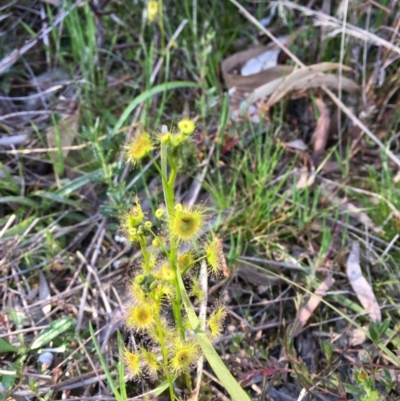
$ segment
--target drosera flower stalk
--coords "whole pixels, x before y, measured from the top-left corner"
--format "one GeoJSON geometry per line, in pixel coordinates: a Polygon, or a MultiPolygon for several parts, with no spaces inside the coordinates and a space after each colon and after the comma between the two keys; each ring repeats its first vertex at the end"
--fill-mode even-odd
{"type": "Polygon", "coordinates": [[[215,276],[219,274],[224,271],[225,265],[225,257],[223,251],[222,243],[220,239],[217,235],[213,233],[213,237],[211,241],[207,242],[204,249],[205,253],[206,260],[209,268],[210,273],[215,276]]]}
{"type": "Polygon", "coordinates": [[[193,340],[189,340],[185,341],[181,339],[177,336],[176,340],[175,340],[171,349],[171,354],[173,355],[170,361],[170,369],[173,374],[177,375],[190,370],[194,366],[198,359],[200,351],[198,344],[193,340]]]}
{"type": "MultiPolygon", "coordinates": [[[[129,285],[130,304],[126,309],[125,325],[146,340],[139,347],[139,351],[124,350],[124,361],[128,375],[134,379],[148,378],[168,382],[170,400],[178,400],[174,388],[174,381],[179,377],[183,378],[189,395],[191,390],[190,370],[194,367],[201,353],[202,346],[189,321],[187,310],[188,290],[197,302],[205,297],[200,287],[195,266],[199,261],[206,259],[210,272],[216,276],[224,266],[221,240],[215,235],[203,246],[207,215],[205,208],[198,206],[190,207],[175,201],[174,184],[181,167],[188,164],[186,157],[193,157],[190,136],[195,130],[194,121],[183,118],[178,124],[178,130],[165,131],[154,135],[142,130],[138,131],[128,144],[125,150],[126,158],[134,167],[154,150],[158,148],[161,158],[160,166],[154,158],[153,162],[161,177],[165,204],[156,209],[153,219],[144,212],[138,197],[134,198],[130,209],[121,215],[121,231],[132,245],[140,248],[142,256],[141,260],[135,262],[136,273],[129,285]],[[172,309],[172,318],[167,311],[172,309]],[[185,277],[186,287],[181,280],[185,277]]],[[[218,306],[210,315],[207,324],[207,332],[202,333],[213,340],[222,334],[224,320],[226,313],[222,306],[218,306]]]]}
{"type": "Polygon", "coordinates": [[[224,320],[225,320],[227,313],[225,307],[222,305],[218,305],[208,318],[207,323],[209,330],[209,336],[212,341],[216,340],[217,339],[221,336],[223,329],[224,320]]]}
{"type": "Polygon", "coordinates": [[[134,165],[138,163],[152,151],[153,147],[150,135],[147,131],[138,130],[131,139],[130,139],[125,147],[125,153],[126,159],[134,165]]]}
{"type": "Polygon", "coordinates": [[[158,360],[158,356],[156,352],[150,351],[143,347],[142,347],[139,354],[142,362],[146,371],[153,380],[157,378],[161,368],[160,362],[158,360]]]}
{"type": "Polygon", "coordinates": [[[125,349],[124,352],[124,362],[128,376],[128,377],[133,379],[139,377],[142,373],[141,364],[141,360],[140,355],[134,352],[130,352],[129,350],[125,349]]]}

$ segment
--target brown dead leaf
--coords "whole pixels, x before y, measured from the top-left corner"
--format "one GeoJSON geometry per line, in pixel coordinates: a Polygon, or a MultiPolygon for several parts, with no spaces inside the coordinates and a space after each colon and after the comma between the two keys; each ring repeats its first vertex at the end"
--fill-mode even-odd
{"type": "Polygon", "coordinates": [[[295,140],[283,143],[284,146],[292,149],[301,151],[305,151],[309,148],[307,146],[302,139],[295,139],[295,140]]]}
{"type": "MultiPolygon", "coordinates": [[[[275,43],[271,43],[266,46],[260,47],[238,52],[225,59],[221,65],[222,71],[226,85],[230,88],[235,88],[241,91],[250,91],[275,79],[283,77],[292,71],[293,67],[281,65],[277,65],[277,59],[271,60],[267,63],[259,63],[258,67],[254,68],[248,68],[248,63],[257,64],[257,59],[262,58],[262,54],[270,55],[274,55],[279,48],[275,43]],[[245,73],[257,71],[259,72],[243,75],[242,72],[244,67],[245,73]],[[262,67],[267,67],[266,69],[262,67]]],[[[289,38],[285,37],[279,39],[282,43],[287,44],[289,38]]]]}
{"type": "Polygon", "coordinates": [[[371,230],[375,232],[379,232],[382,230],[378,227],[376,227],[372,220],[365,211],[364,211],[359,207],[349,201],[347,197],[340,198],[339,196],[335,195],[337,191],[337,186],[334,184],[326,183],[326,179],[319,187],[321,195],[328,199],[331,204],[336,206],[342,211],[347,213],[350,217],[361,223],[366,227],[371,230]]]}
{"type": "Polygon", "coordinates": [[[329,110],[328,108],[321,98],[317,98],[315,101],[318,108],[319,114],[318,122],[312,137],[312,140],[314,144],[314,149],[312,157],[313,162],[314,166],[318,166],[320,158],[325,149],[328,137],[330,122],[329,110]]]}
{"type": "MultiPolygon", "coordinates": [[[[274,104],[287,94],[290,91],[294,89],[292,88],[301,81],[306,80],[314,76],[319,73],[325,72],[325,71],[339,68],[339,63],[320,63],[303,68],[299,68],[290,73],[282,82],[279,86],[274,92],[271,96],[268,102],[268,106],[272,106],[274,104]]],[[[302,85],[304,86],[304,82],[302,85]]]]}
{"type": "MultiPolygon", "coordinates": [[[[325,86],[331,87],[337,89],[339,80],[337,76],[332,74],[323,74],[324,71],[338,68],[340,64],[334,63],[321,63],[307,67],[298,69],[292,72],[289,70],[283,70],[281,75],[272,79],[272,75],[269,75],[269,79],[253,90],[247,101],[248,104],[252,103],[270,96],[266,105],[268,107],[270,107],[288,94],[293,91],[304,90],[325,86]]],[[[353,81],[345,77],[342,77],[342,89],[351,92],[357,91],[359,88],[353,81]]],[[[344,68],[346,70],[350,70],[349,66],[344,68]]]]}
{"type": "Polygon", "coordinates": [[[307,187],[307,183],[309,175],[307,166],[302,166],[300,170],[299,171],[299,178],[297,182],[296,187],[297,189],[301,189],[307,187]]]}
{"type": "Polygon", "coordinates": [[[341,348],[344,348],[358,346],[364,343],[367,339],[365,332],[368,332],[368,326],[364,327],[363,326],[364,332],[357,328],[351,328],[340,333],[341,334],[335,333],[333,338],[331,343],[338,343],[341,348]]]}
{"type": "MultiPolygon", "coordinates": [[[[365,332],[357,328],[353,328],[347,333],[346,334],[347,344],[345,345],[349,345],[353,347],[358,346],[364,343],[367,339],[365,332]]],[[[365,330],[368,331],[368,329],[366,326],[365,330]]]]}
{"type": "Polygon", "coordinates": [[[254,267],[244,264],[239,264],[239,265],[235,273],[244,280],[252,284],[259,286],[275,286],[281,283],[282,281],[281,279],[274,276],[270,275],[262,268],[258,269],[254,267]]]}
{"type": "MultiPolygon", "coordinates": [[[[288,79],[283,81],[281,85],[279,85],[266,103],[266,107],[271,107],[288,94],[293,91],[306,90],[323,86],[327,87],[331,87],[334,89],[338,89],[338,76],[331,74],[324,74],[320,72],[306,75],[303,72],[303,77],[295,80],[291,76],[290,82],[287,82],[288,79]]],[[[351,80],[345,77],[342,77],[342,89],[351,92],[357,91],[359,87],[351,80]]]]}
{"type": "Polygon", "coordinates": [[[284,81],[285,75],[283,75],[266,83],[256,88],[250,95],[247,100],[247,103],[250,104],[259,100],[262,99],[266,98],[272,94],[279,86],[284,81]]]}
{"type": "Polygon", "coordinates": [[[301,331],[321,301],[321,298],[325,296],[330,287],[334,284],[335,281],[332,275],[329,275],[318,287],[305,305],[300,308],[298,315],[294,324],[293,331],[293,336],[297,336],[301,331]]]}
{"type": "Polygon", "coordinates": [[[298,180],[296,186],[297,189],[301,189],[312,186],[314,184],[316,175],[315,174],[315,170],[312,166],[312,168],[310,172],[307,166],[304,166],[299,169],[295,169],[294,174],[294,175],[298,177],[298,180]]]}
{"type": "Polygon", "coordinates": [[[381,322],[382,318],[380,309],[372,289],[370,285],[363,275],[360,266],[360,247],[358,242],[354,241],[348,258],[346,270],[347,276],[353,289],[356,294],[359,301],[369,315],[372,321],[376,321],[381,322]]]}
{"type": "Polygon", "coordinates": [[[348,212],[349,215],[357,220],[375,232],[379,232],[382,230],[381,229],[375,226],[372,220],[367,214],[366,212],[362,211],[363,210],[352,203],[347,201],[347,198],[344,198],[343,201],[340,206],[340,210],[348,212]]]}

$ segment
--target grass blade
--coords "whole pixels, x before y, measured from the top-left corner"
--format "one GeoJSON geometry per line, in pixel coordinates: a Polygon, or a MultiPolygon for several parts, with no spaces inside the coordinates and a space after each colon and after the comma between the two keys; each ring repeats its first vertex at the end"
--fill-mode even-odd
{"type": "Polygon", "coordinates": [[[218,378],[223,384],[234,401],[243,401],[250,400],[249,397],[229,371],[215,350],[212,344],[204,332],[201,328],[201,324],[193,308],[185,288],[179,269],[177,269],[178,280],[181,291],[182,299],[186,309],[190,323],[194,331],[200,346],[207,360],[218,378]]]}
{"type": "Polygon", "coordinates": [[[108,383],[117,401],[122,401],[124,400],[116,387],[109,369],[103,355],[101,351],[94,332],[91,322],[89,324],[90,334],[98,356],[104,371],[107,378],[108,383]]]}
{"type": "Polygon", "coordinates": [[[187,87],[195,88],[199,85],[193,82],[181,81],[183,82],[167,82],[163,84],[158,85],[141,94],[132,101],[126,108],[119,119],[113,130],[105,142],[109,141],[121,128],[128,117],[133,110],[140,104],[157,94],[165,91],[170,90],[181,88],[189,88],[187,87]]]}

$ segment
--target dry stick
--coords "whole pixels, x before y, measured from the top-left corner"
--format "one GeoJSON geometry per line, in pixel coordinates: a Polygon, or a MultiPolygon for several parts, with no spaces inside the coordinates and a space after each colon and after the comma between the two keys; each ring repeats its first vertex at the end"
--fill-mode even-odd
{"type": "MultiPolygon", "coordinates": [[[[48,33],[43,35],[43,41],[46,59],[47,65],[47,69],[50,70],[52,65],[51,64],[51,60],[50,49],[51,47],[48,33]]],[[[42,3],[40,6],[40,17],[42,21],[42,29],[45,30],[47,26],[46,19],[47,21],[48,17],[46,14],[45,5],[42,3]]]]}
{"type": "MultiPolygon", "coordinates": [[[[367,62],[368,42],[366,41],[364,42],[363,51],[363,60],[361,74],[362,72],[362,99],[364,103],[364,108],[366,109],[368,108],[367,93],[367,62]]],[[[370,3],[368,6],[366,21],[365,23],[368,30],[370,23],[372,6],[370,3]]],[[[377,54],[381,53],[381,47],[379,47],[379,53],[377,54]]]]}
{"type": "MultiPolygon", "coordinates": [[[[8,150],[6,151],[0,150],[0,154],[11,154],[9,155],[18,154],[30,154],[34,153],[53,152],[57,152],[60,150],[64,151],[65,150],[78,150],[83,149],[89,146],[93,145],[92,142],[88,142],[83,144],[77,145],[68,146],[57,148],[58,147],[42,148],[26,149],[8,150]]],[[[98,142],[105,140],[107,136],[108,135],[104,135],[98,138],[98,142]]],[[[115,135],[123,133],[125,130],[125,128],[121,128],[115,135]]]]}
{"type": "Polygon", "coordinates": [[[11,117],[19,117],[27,115],[44,115],[55,114],[55,112],[45,110],[39,111],[41,110],[36,110],[34,111],[28,111],[16,112],[1,116],[0,117],[0,121],[1,121],[5,120],[11,117]]]}
{"type": "MultiPolygon", "coordinates": [[[[124,311],[129,304],[129,300],[126,296],[122,302],[120,295],[114,286],[112,284],[111,289],[114,295],[117,300],[119,307],[113,311],[113,316],[111,320],[104,325],[108,326],[101,329],[108,328],[101,337],[100,335],[99,341],[103,344],[101,344],[101,352],[104,353],[109,340],[112,334],[121,327],[124,321],[124,311]]],[[[133,343],[134,349],[137,353],[137,346],[133,335],[133,343]]]]}
{"type": "MultiPolygon", "coordinates": [[[[348,9],[348,0],[344,0],[344,13],[342,23],[342,29],[341,44],[340,51],[339,68],[338,73],[339,77],[338,84],[338,98],[341,103],[342,101],[342,80],[343,72],[344,48],[346,32],[346,24],[348,9]]],[[[341,115],[339,112],[337,116],[338,130],[338,138],[340,144],[342,141],[342,132],[341,115]]],[[[342,153],[341,150],[340,148],[340,153],[342,153]]],[[[340,155],[343,156],[343,154],[340,155]]]]}
{"type": "MultiPolygon", "coordinates": [[[[168,43],[166,47],[166,51],[169,51],[173,45],[176,41],[183,29],[188,22],[188,19],[183,19],[180,24],[172,36],[168,43]]],[[[150,84],[153,84],[158,73],[162,65],[163,56],[160,56],[159,60],[157,62],[156,66],[155,66],[150,78],[150,84]]]]}
{"type": "Polygon", "coordinates": [[[380,257],[381,263],[383,260],[383,259],[393,246],[394,244],[400,236],[400,234],[396,234],[393,238],[389,244],[385,249],[381,256],[380,257]]]}
{"type": "MultiPolygon", "coordinates": [[[[395,45],[388,41],[374,34],[356,26],[346,23],[347,34],[362,40],[366,41],[370,41],[375,44],[379,46],[383,46],[389,49],[398,54],[400,54],[400,47],[395,45]]],[[[319,17],[320,21],[319,25],[330,26],[336,28],[340,28],[340,22],[337,18],[330,16],[318,11],[309,9],[309,8],[299,5],[293,2],[283,0],[281,4],[289,8],[295,9],[302,12],[305,16],[312,16],[319,17]]],[[[396,35],[395,29],[392,35],[396,35]]]]}
{"type": "MultiPolygon", "coordinates": [[[[67,357],[56,366],[55,365],[54,369],[60,369],[63,364],[64,366],[64,363],[69,361],[73,359],[72,358],[76,353],[81,352],[81,348],[87,344],[92,341],[92,339],[90,335],[83,343],[80,342],[78,347],[71,352],[67,357]]],[[[79,377],[75,377],[77,378],[67,379],[64,383],[68,382],[69,383],[75,379],[79,379],[79,377]]],[[[98,335],[103,329],[104,328],[97,330],[94,335],[98,335]]],[[[55,386],[62,384],[63,383],[57,383],[59,384],[55,384],[55,386]]],[[[81,375],[83,376],[91,374],[90,373],[86,374],[81,375]]],[[[112,372],[111,372],[112,375],[116,373],[112,372]]]]}
{"type": "MultiPolygon", "coordinates": [[[[203,258],[201,265],[199,274],[200,280],[200,287],[203,294],[203,298],[200,304],[200,309],[198,317],[200,321],[202,330],[205,331],[205,326],[207,309],[208,293],[208,278],[207,263],[203,258]]],[[[201,381],[203,370],[204,361],[204,357],[205,356],[201,355],[197,363],[196,386],[191,395],[188,401],[195,401],[198,399],[200,391],[201,381]]]]}
{"type": "Polygon", "coordinates": [[[0,338],[2,338],[10,336],[15,336],[19,334],[32,332],[33,331],[48,329],[50,327],[49,323],[48,325],[45,325],[33,327],[28,327],[30,328],[16,330],[11,332],[3,333],[0,334],[0,338]]]}
{"type": "Polygon", "coordinates": [[[81,261],[85,264],[89,272],[94,278],[98,286],[99,291],[105,307],[106,311],[109,315],[110,316],[112,312],[112,310],[109,303],[105,293],[98,275],[97,269],[91,266],[84,256],[80,253],[82,252],[77,251],[77,255],[81,261]]]}
{"type": "Polygon", "coordinates": [[[353,114],[351,110],[340,101],[332,91],[325,87],[323,89],[343,112],[351,119],[353,123],[363,130],[369,137],[372,140],[378,145],[395,164],[400,168],[400,159],[395,156],[392,151],[385,147],[385,146],[366,126],[353,114]]]}
{"type": "MultiPolygon", "coordinates": [[[[344,105],[336,95],[330,90],[324,86],[322,88],[325,92],[344,113],[351,119],[353,123],[364,131],[381,149],[385,151],[386,155],[400,168],[400,159],[395,156],[389,149],[385,148],[384,144],[356,117],[348,107],[344,105]]],[[[230,0],[240,11],[245,17],[262,31],[288,55],[302,68],[306,68],[306,66],[288,49],[273,35],[255,18],[241,5],[235,0],[230,0]]],[[[400,48],[398,51],[400,52],[400,48]]]]}
{"type": "Polygon", "coordinates": [[[66,85],[62,84],[64,85],[58,84],[60,85],[55,85],[45,90],[41,91],[41,93],[36,93],[31,95],[23,96],[9,97],[11,96],[0,96],[0,100],[17,101],[25,101],[34,99],[39,98],[46,94],[51,93],[63,88],[66,85]]]}
{"type": "Polygon", "coordinates": [[[44,96],[43,97],[41,86],[37,79],[37,77],[30,66],[28,62],[23,58],[22,60],[30,76],[31,80],[31,81],[34,85],[35,88],[40,96],[40,100],[42,104],[43,109],[48,110],[48,105],[44,96]]]}
{"type": "Polygon", "coordinates": [[[211,146],[202,172],[201,173],[197,173],[192,186],[189,191],[192,192],[192,196],[188,202],[188,206],[191,207],[195,204],[199,195],[201,189],[201,185],[203,182],[210,164],[210,161],[215,149],[216,145],[215,141],[214,140],[211,146]]]}
{"type": "MultiPolygon", "coordinates": [[[[76,328],[76,332],[79,332],[82,323],[84,310],[84,306],[85,306],[88,293],[88,289],[91,278],[92,272],[90,269],[87,277],[82,295],[77,321],[76,328]]],[[[106,222],[106,218],[103,218],[97,231],[97,235],[96,235],[98,239],[97,243],[101,242],[104,236],[105,232],[104,226],[106,222]]],[[[96,246],[91,261],[91,265],[95,265],[99,252],[99,246],[96,246]]],[[[87,258],[89,248],[85,254],[87,258]]],[[[92,244],[97,239],[93,238],[92,244]]]]}
{"type": "MultiPolygon", "coordinates": [[[[56,231],[58,227],[58,223],[69,213],[66,211],[62,213],[45,228],[41,230],[36,233],[29,239],[23,244],[26,245],[33,244],[31,245],[39,244],[38,250],[42,245],[42,244],[45,239],[48,232],[55,236],[56,234],[55,230],[56,231]]],[[[43,219],[45,218],[39,218],[38,221],[43,219]]],[[[25,232],[24,236],[28,234],[26,233],[25,232]]]]}
{"type": "MultiPolygon", "coordinates": [[[[347,229],[353,233],[356,233],[364,236],[365,232],[351,225],[347,225],[347,229]]],[[[374,240],[374,241],[386,246],[390,243],[376,236],[369,234],[369,237],[374,240]]],[[[344,228],[346,226],[345,223],[338,221],[333,218],[328,216],[327,219],[330,223],[334,225],[337,224],[344,228]]],[[[397,251],[400,252],[400,247],[396,246],[393,245],[392,248],[397,251]]],[[[280,263],[282,262],[269,261],[267,262],[273,265],[274,264],[280,263]]],[[[293,203],[292,199],[286,198],[285,197],[285,201],[287,201],[291,203],[293,203]]],[[[242,257],[243,260],[244,259],[252,260],[247,257],[242,257]]],[[[264,263],[263,260],[259,259],[259,263],[264,263]]],[[[283,197],[282,195],[278,193],[277,196],[283,197]]],[[[301,208],[304,209],[304,205],[300,205],[301,208]]],[[[282,266],[285,267],[292,267],[290,266],[282,266]]],[[[341,184],[336,184],[339,185],[341,184]]],[[[293,268],[295,267],[294,265],[293,268]]]]}
{"type": "Polygon", "coordinates": [[[15,50],[0,61],[0,75],[7,71],[18,59],[35,45],[39,40],[43,39],[50,33],[52,29],[65,19],[65,17],[69,15],[70,12],[82,2],[82,0],[78,0],[67,10],[63,10],[55,17],[53,22],[51,26],[48,26],[40,32],[34,38],[29,41],[19,50],[15,50]]]}
{"type": "MultiPolygon", "coordinates": [[[[13,223],[16,218],[16,215],[14,214],[12,214],[7,221],[4,227],[1,229],[0,234],[0,239],[1,239],[8,229],[13,223]]],[[[0,264],[1,266],[1,261],[0,264]]]]}
{"type": "MultiPolygon", "coordinates": [[[[98,379],[99,384],[101,388],[102,388],[104,392],[107,392],[107,389],[103,381],[108,379],[106,378],[102,379],[101,381],[100,377],[99,379],[100,375],[98,372],[99,370],[96,366],[90,355],[85,347],[82,346],[81,348],[85,354],[87,359],[93,370],[93,371],[98,379]]],[[[78,342],[81,346],[81,342],[79,341],[78,342]]],[[[85,385],[86,389],[88,389],[87,385],[86,387],[85,385]]],[[[107,375],[102,375],[105,376],[107,375]]]]}
{"type": "MultiPolygon", "coordinates": [[[[55,231],[57,227],[53,227],[58,223],[59,219],[57,219],[50,224],[46,229],[50,231],[53,234],[54,238],[58,238],[69,233],[74,231],[73,229],[77,228],[83,225],[83,223],[79,223],[73,226],[71,226],[55,231]]],[[[41,239],[40,237],[41,233],[45,231],[45,228],[34,235],[34,236],[23,243],[20,243],[21,238],[17,237],[14,246],[13,244],[14,249],[18,244],[20,251],[28,245],[35,241],[40,243],[41,239]]],[[[24,257],[28,255],[32,254],[42,248],[41,242],[38,246],[29,248],[25,251],[19,256],[15,257],[9,264],[3,266],[6,268],[13,263],[17,262],[24,257]]],[[[25,269],[16,274],[19,275],[39,268],[45,266],[47,262],[43,262],[31,268],[25,269]]],[[[10,278],[14,277],[14,275],[11,275],[0,278],[0,282],[5,281],[10,278]]],[[[61,251],[53,257],[56,259],[61,255],[63,251],[61,251]]],[[[13,249],[8,248],[8,252],[11,253],[13,249]]],[[[1,259],[0,266],[1,266],[3,261],[1,259]]],[[[63,217],[61,215],[60,219],[63,217]]],[[[66,211],[64,215],[67,213],[66,211]]]]}
{"type": "MultiPolygon", "coordinates": [[[[22,280],[25,284],[25,288],[30,288],[24,275],[21,274],[18,266],[11,265],[12,276],[16,276],[14,278],[22,304],[24,306],[24,310],[27,310],[29,305],[27,300],[25,297],[25,293],[23,288],[21,284],[20,275],[22,280]]],[[[13,248],[27,236],[31,229],[40,221],[37,217],[29,226],[22,235],[15,243],[13,248]]],[[[31,315],[28,316],[32,327],[36,327],[35,323],[31,315]]],[[[37,330],[34,334],[38,335],[37,330]]],[[[6,288],[7,290],[7,285],[6,288]]]]}
{"type": "Polygon", "coordinates": [[[399,219],[400,219],[400,211],[387,199],[383,196],[382,195],[358,188],[348,186],[348,185],[338,183],[323,177],[317,174],[317,178],[324,182],[328,183],[335,186],[352,191],[356,193],[357,193],[370,196],[384,202],[392,211],[395,216],[399,219]]]}
{"type": "MultiPolygon", "coordinates": [[[[34,392],[30,390],[21,390],[13,392],[12,395],[23,397],[30,397],[35,396],[38,394],[43,394],[47,393],[52,390],[58,392],[70,390],[78,388],[85,386],[93,385],[103,381],[107,379],[107,374],[98,375],[95,377],[83,378],[86,376],[93,376],[95,373],[90,373],[88,374],[84,374],[80,376],[66,381],[74,381],[70,384],[66,384],[65,382],[58,383],[52,386],[40,387],[34,392]]],[[[105,400],[107,399],[112,400],[116,399],[113,397],[108,397],[102,396],[99,400],[105,400]]],[[[82,397],[78,398],[82,400],[86,398],[82,397]]],[[[87,400],[91,399],[90,397],[86,397],[87,400]]],[[[115,372],[110,374],[115,375],[115,372]]],[[[77,398],[74,399],[77,400],[77,398]]]]}
{"type": "Polygon", "coordinates": [[[85,287],[85,284],[81,284],[69,290],[67,290],[63,292],[51,297],[51,298],[45,300],[39,301],[27,306],[27,310],[32,308],[41,307],[45,306],[51,303],[54,303],[58,301],[73,295],[74,294],[78,292],[85,287]]]}

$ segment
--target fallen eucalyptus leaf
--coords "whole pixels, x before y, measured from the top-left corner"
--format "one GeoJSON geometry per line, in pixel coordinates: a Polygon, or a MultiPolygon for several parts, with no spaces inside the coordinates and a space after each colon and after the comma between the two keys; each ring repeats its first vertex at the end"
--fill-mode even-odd
{"type": "Polygon", "coordinates": [[[348,258],[346,270],[347,276],[356,295],[361,304],[369,315],[372,321],[376,321],[381,322],[382,318],[380,309],[372,289],[370,285],[363,275],[360,266],[360,246],[358,242],[354,241],[348,258]]]}

